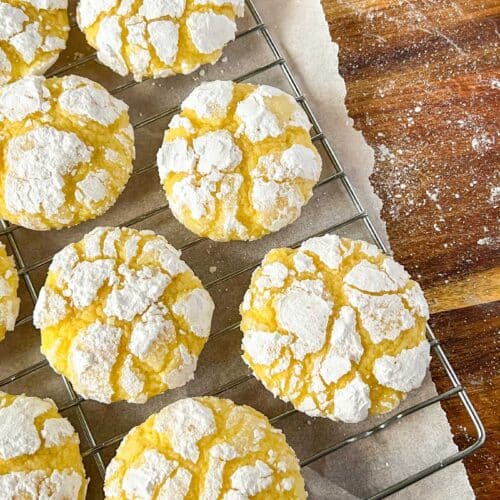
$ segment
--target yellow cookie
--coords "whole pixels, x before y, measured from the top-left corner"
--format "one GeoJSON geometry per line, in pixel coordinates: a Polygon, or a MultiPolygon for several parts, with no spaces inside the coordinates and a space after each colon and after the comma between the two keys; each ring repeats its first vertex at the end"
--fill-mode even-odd
{"type": "Polygon", "coordinates": [[[369,416],[384,413],[395,408],[408,392],[420,386],[425,376],[430,360],[430,348],[425,332],[428,307],[420,287],[399,264],[367,242],[341,239],[333,234],[308,240],[298,249],[276,249],[267,254],[261,267],[256,270],[241,307],[244,359],[256,376],[274,395],[291,402],[297,409],[315,417],[320,416],[351,423],[359,422],[369,416]]]}
{"type": "Polygon", "coordinates": [[[0,497],[5,499],[22,500],[58,499],[63,500],[84,500],[88,483],[79,450],[79,437],[68,420],[60,416],[53,401],[49,399],[41,399],[23,395],[15,396],[0,392],[0,497]]]}
{"type": "Polygon", "coordinates": [[[236,405],[230,400],[207,397],[178,400],[147,419],[144,423],[130,431],[123,441],[106,471],[105,494],[107,499],[120,499],[153,500],[153,498],[169,500],[219,500],[280,499],[301,500],[307,497],[297,458],[294,452],[287,444],[282,431],[273,428],[266,417],[250,407],[236,405]]]}
{"type": "Polygon", "coordinates": [[[173,117],[157,159],[160,177],[173,213],[179,221],[196,234],[219,241],[238,240],[254,240],[280,229],[296,220],[300,215],[302,207],[308,202],[321,173],[321,159],[309,136],[311,125],[305,112],[291,96],[273,87],[238,84],[228,81],[217,81],[202,84],[192,92],[182,104],[182,113],[173,117]]]}
{"type": "Polygon", "coordinates": [[[34,324],[41,329],[42,341],[41,350],[55,371],[67,377],[83,397],[107,403],[124,400],[142,404],[150,397],[185,384],[193,378],[199,355],[209,335],[214,306],[210,296],[188,266],[180,259],[180,252],[169,245],[165,238],[150,231],[141,231],[125,228],[97,228],[88,234],[79,242],[66,247],[54,257],[34,311],[34,324]]]}
{"type": "Polygon", "coordinates": [[[20,301],[17,296],[17,292],[19,281],[13,258],[7,255],[5,246],[0,241],[0,341],[4,340],[6,331],[10,331],[14,330],[15,324],[19,311],[20,301]]]}
{"type": "Polygon", "coordinates": [[[235,18],[244,14],[244,0],[125,0],[120,2],[116,0],[80,0],[77,11],[78,24],[86,36],[88,43],[97,50],[98,60],[122,76],[132,73],[137,82],[146,77],[160,78],[175,74],[189,74],[203,64],[214,63],[219,59],[226,44],[235,39],[236,27],[235,18]]]}
{"type": "Polygon", "coordinates": [[[30,74],[40,75],[53,65],[61,51],[65,49],[68,36],[69,28],[67,9],[68,4],[67,0],[0,0],[0,84],[9,83],[30,74]]]}
{"type": "Polygon", "coordinates": [[[131,174],[134,155],[134,139],[133,130],[129,123],[128,108],[126,104],[110,95],[102,86],[85,78],[74,76],[46,79],[40,76],[31,76],[0,88],[0,217],[30,229],[41,230],[57,229],[74,225],[101,215],[113,205],[125,186],[131,174]]]}

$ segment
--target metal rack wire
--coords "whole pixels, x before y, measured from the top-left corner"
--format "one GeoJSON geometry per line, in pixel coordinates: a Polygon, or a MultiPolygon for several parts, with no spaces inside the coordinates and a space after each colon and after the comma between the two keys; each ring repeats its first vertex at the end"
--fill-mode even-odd
{"type": "MultiPolygon", "coordinates": [[[[486,437],[484,426],[437,339],[431,329],[427,326],[427,333],[434,355],[442,365],[452,385],[451,389],[419,403],[392,416],[373,428],[351,436],[339,442],[334,443],[301,461],[301,466],[306,466],[344,447],[382,431],[406,417],[432,405],[451,398],[458,397],[475,427],[477,437],[473,444],[369,497],[374,500],[384,498],[466,457],[482,446],[486,437]]],[[[303,108],[313,125],[313,141],[323,147],[334,172],[319,183],[316,189],[335,181],[340,181],[348,194],[356,210],[356,214],[343,221],[296,242],[294,246],[299,246],[305,239],[327,233],[338,231],[358,221],[362,222],[372,238],[383,251],[387,249],[363,207],[312,110],[303,94],[295,77],[252,0],[246,0],[246,5],[255,23],[252,27],[237,34],[238,39],[254,33],[260,33],[274,57],[271,62],[235,79],[241,81],[248,80],[274,68],[280,68],[297,101],[303,108]]],[[[90,446],[83,453],[83,457],[92,457],[102,478],[105,472],[105,462],[101,453],[106,449],[120,442],[124,434],[117,435],[98,443],[82,405],[83,399],[76,394],[68,380],[62,378],[69,400],[58,408],[63,412],[74,409],[86,439],[90,446]]],[[[12,249],[20,275],[23,279],[33,303],[37,301],[37,292],[30,273],[48,264],[53,257],[43,259],[26,266],[16,235],[17,226],[1,221],[0,236],[6,237],[12,249]]],[[[49,364],[44,360],[24,368],[0,381],[0,388],[37,372],[49,364]]],[[[209,289],[254,269],[260,262],[254,262],[204,284],[209,289]]],[[[250,380],[252,376],[247,374],[226,383],[204,395],[219,395],[250,380]]],[[[177,106],[159,112],[135,124],[137,130],[163,118],[167,118],[179,110],[177,106]]],[[[120,224],[130,226],[144,221],[167,210],[169,206],[165,204],[120,224]]],[[[95,53],[91,53],[59,68],[51,76],[62,74],[95,59],[95,53]]],[[[239,321],[211,334],[209,342],[239,328],[239,321]]],[[[296,413],[293,408],[270,419],[275,424],[296,413]]],[[[116,94],[135,86],[137,82],[129,81],[113,89],[112,93],[116,94]]],[[[153,162],[136,170],[133,175],[139,175],[155,168],[157,164],[153,162]]],[[[197,238],[184,246],[182,250],[196,246],[203,239],[197,238]]],[[[31,314],[20,319],[16,326],[29,323],[32,319],[31,314]]]]}

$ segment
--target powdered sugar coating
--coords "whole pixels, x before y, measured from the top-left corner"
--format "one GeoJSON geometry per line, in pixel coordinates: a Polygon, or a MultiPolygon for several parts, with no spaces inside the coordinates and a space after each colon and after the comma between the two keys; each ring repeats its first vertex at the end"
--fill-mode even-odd
{"type": "Polygon", "coordinates": [[[357,423],[367,418],[369,410],[371,406],[370,393],[370,387],[364,382],[358,373],[354,379],[349,382],[345,387],[336,390],[334,397],[334,414],[335,419],[348,423],[357,423]]]}
{"type": "Polygon", "coordinates": [[[224,118],[227,116],[228,108],[233,98],[235,84],[231,81],[213,81],[202,83],[192,91],[188,97],[182,102],[181,107],[183,111],[187,109],[194,110],[198,118],[203,119],[224,118]]]}
{"type": "Polygon", "coordinates": [[[76,391],[86,398],[93,399],[106,403],[111,403],[114,392],[111,379],[111,373],[118,357],[119,346],[123,332],[121,328],[107,325],[97,321],[79,332],[72,342],[69,353],[69,361],[74,371],[73,381],[76,391]]]}
{"type": "Polygon", "coordinates": [[[298,409],[312,416],[320,416],[351,423],[362,421],[370,414],[384,413],[396,407],[405,394],[421,385],[429,364],[429,346],[425,334],[425,324],[428,317],[425,299],[420,288],[399,264],[366,242],[343,239],[335,235],[326,235],[305,241],[299,249],[278,249],[270,252],[255,272],[241,308],[244,359],[256,376],[274,395],[291,402],[298,409]]]}
{"type": "Polygon", "coordinates": [[[177,468],[178,462],[166,460],[164,456],[153,449],[145,451],[142,458],[142,463],[137,467],[133,467],[127,470],[123,479],[123,487],[124,493],[130,498],[152,499],[154,492],[157,488],[177,468]]]}
{"type": "Polygon", "coordinates": [[[124,112],[128,112],[128,106],[123,102],[113,97],[102,87],[94,84],[89,80],[82,79],[77,77],[71,77],[70,81],[66,83],[64,92],[59,97],[59,106],[69,114],[75,115],[86,118],[99,123],[105,126],[109,126],[116,122],[124,112]]]}
{"type": "Polygon", "coordinates": [[[402,332],[413,327],[415,323],[415,319],[405,306],[399,295],[386,294],[378,296],[365,294],[346,286],[345,292],[351,305],[359,311],[361,323],[370,336],[373,343],[378,344],[384,340],[396,340],[402,332]]]}
{"type": "Polygon", "coordinates": [[[223,48],[229,42],[235,39],[236,25],[234,21],[230,19],[225,15],[220,15],[213,12],[195,12],[189,16],[186,23],[192,40],[197,50],[202,54],[210,54],[223,48]]]}
{"type": "Polygon", "coordinates": [[[47,80],[43,77],[30,76],[0,88],[0,140],[5,152],[5,167],[1,174],[0,216],[10,221],[35,230],[45,230],[70,226],[95,217],[105,212],[114,203],[124,187],[131,173],[134,154],[133,136],[122,143],[112,137],[115,133],[129,133],[128,106],[112,96],[100,85],[82,77],[72,76],[47,80]],[[110,143],[114,152],[114,157],[109,157],[110,143]]]}
{"type": "Polygon", "coordinates": [[[423,341],[416,347],[409,349],[405,349],[396,356],[391,356],[385,355],[377,359],[375,362],[373,371],[375,376],[380,383],[399,391],[408,392],[420,386],[427,372],[427,368],[430,361],[430,347],[428,341],[423,341]]]}
{"type": "Polygon", "coordinates": [[[245,500],[259,496],[272,498],[291,498],[302,500],[307,497],[297,458],[293,451],[287,444],[281,431],[272,428],[266,417],[249,407],[235,405],[232,401],[215,398],[203,397],[176,401],[150,417],[142,424],[130,431],[123,441],[106,471],[105,486],[106,499],[137,498],[148,500],[155,498],[212,500],[217,498],[245,500]]]}
{"type": "Polygon", "coordinates": [[[273,87],[233,83],[228,81],[214,81],[201,84],[182,103],[181,112],[171,123],[157,158],[160,177],[172,210],[176,218],[197,234],[219,241],[257,239],[270,232],[276,231],[295,221],[312,195],[312,189],[321,175],[321,158],[312,143],[308,132],[311,126],[299,104],[289,95],[273,87]]]}
{"type": "Polygon", "coordinates": [[[4,498],[81,498],[82,479],[79,474],[69,469],[62,471],[54,470],[49,476],[45,470],[40,470],[25,472],[13,472],[0,475],[0,491],[5,492],[9,492],[9,496],[4,498]]]}
{"type": "Polygon", "coordinates": [[[79,440],[78,435],[68,420],[60,416],[54,403],[49,399],[41,399],[24,395],[14,396],[0,392],[0,497],[5,498],[69,498],[80,500],[85,498],[87,483],[79,451],[79,440]]]}
{"type": "Polygon", "coordinates": [[[7,255],[6,247],[0,241],[0,342],[5,338],[6,331],[10,331],[14,330],[17,317],[19,312],[20,300],[17,296],[17,292],[19,281],[13,258],[7,255]]]}
{"type": "Polygon", "coordinates": [[[171,388],[182,386],[192,379],[199,355],[208,337],[214,306],[210,296],[186,264],[181,261],[179,252],[169,245],[165,239],[151,232],[122,228],[96,228],[81,241],[66,247],[54,257],[34,311],[34,324],[42,330],[42,350],[55,370],[70,379],[78,393],[84,397],[107,403],[123,400],[142,404],[150,397],[171,388]]]}
{"type": "Polygon", "coordinates": [[[7,164],[9,169],[5,176],[4,198],[7,211],[13,213],[26,213],[31,215],[44,214],[49,218],[57,215],[66,198],[63,188],[65,182],[64,178],[72,174],[80,163],[89,163],[91,158],[91,150],[73,133],[63,132],[49,126],[42,126],[25,134],[12,139],[7,145],[7,164]]]}
{"type": "Polygon", "coordinates": [[[19,1],[7,0],[0,0],[0,85],[12,82],[30,74],[42,75],[56,60],[60,52],[65,49],[69,28],[67,12],[67,0],[23,0],[19,1]]]}
{"type": "Polygon", "coordinates": [[[45,420],[41,433],[46,448],[61,446],[66,441],[70,439],[74,442],[78,443],[79,441],[78,437],[71,423],[65,418],[52,418],[45,420]]]}
{"type": "Polygon", "coordinates": [[[49,97],[50,99],[50,91],[45,85],[45,79],[42,77],[27,77],[23,79],[2,88],[0,92],[0,118],[2,121],[19,122],[33,114],[40,112],[47,112],[50,108],[49,97]]]}
{"type": "Polygon", "coordinates": [[[37,452],[42,446],[42,442],[35,423],[35,419],[48,411],[51,407],[50,403],[36,398],[29,398],[21,396],[13,401],[9,406],[0,408],[0,459],[7,460],[25,455],[31,455],[37,452]]]}
{"type": "Polygon", "coordinates": [[[97,3],[92,0],[81,0],[77,9],[78,24],[85,34],[88,42],[97,50],[98,60],[122,76],[132,73],[136,82],[150,77],[161,78],[174,74],[187,74],[197,69],[200,65],[210,63],[214,64],[219,58],[225,45],[235,38],[236,28],[235,19],[245,13],[240,0],[234,0],[202,2],[198,0],[140,0],[136,2],[127,1],[105,0],[97,3]]]}

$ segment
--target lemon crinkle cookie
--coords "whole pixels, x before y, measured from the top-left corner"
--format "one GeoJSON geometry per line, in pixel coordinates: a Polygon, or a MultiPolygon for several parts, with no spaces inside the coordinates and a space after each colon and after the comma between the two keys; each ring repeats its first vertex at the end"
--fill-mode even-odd
{"type": "Polygon", "coordinates": [[[244,14],[244,0],[102,0],[98,2],[94,0],[80,0],[77,11],[78,24],[86,36],[88,43],[96,49],[98,58],[101,62],[122,76],[132,73],[136,81],[149,77],[161,78],[174,74],[189,74],[203,64],[214,63],[220,58],[222,50],[228,42],[234,40],[236,31],[235,18],[244,14]]]}
{"type": "Polygon", "coordinates": [[[252,408],[235,405],[232,401],[210,397],[180,400],[166,407],[129,432],[118,449],[116,455],[107,468],[105,482],[105,494],[107,499],[126,499],[148,500],[157,499],[242,500],[272,498],[283,498],[301,500],[307,497],[297,458],[280,430],[274,429],[266,417],[252,408]]]}
{"type": "Polygon", "coordinates": [[[359,422],[371,414],[382,414],[395,408],[408,392],[420,386],[425,376],[430,360],[430,347],[425,334],[428,307],[419,285],[411,279],[403,267],[368,243],[327,235],[308,240],[298,249],[277,249],[270,252],[255,272],[241,307],[244,359],[256,376],[274,394],[311,416],[320,416],[351,423],[359,422]]]}
{"type": "Polygon", "coordinates": [[[27,500],[52,499],[84,500],[88,482],[85,477],[85,472],[79,450],[79,438],[72,425],[67,419],[60,416],[52,400],[22,395],[16,396],[0,392],[0,498],[16,500],[20,499],[27,500]]]}
{"type": "Polygon", "coordinates": [[[45,285],[42,289],[34,313],[34,324],[41,329],[42,341],[41,349],[55,371],[66,376],[83,397],[107,403],[123,400],[140,403],[166,390],[182,386],[192,379],[199,355],[209,335],[214,305],[208,293],[191,270],[180,258],[180,253],[167,243],[166,239],[151,232],[122,228],[96,228],[79,242],[66,247],[53,258],[45,285]]]}
{"type": "Polygon", "coordinates": [[[76,76],[46,79],[40,76],[31,76],[0,88],[0,217],[25,227],[37,230],[57,229],[77,224],[102,214],[112,206],[124,188],[131,174],[134,155],[134,133],[129,121],[127,105],[109,94],[102,86],[90,80],[76,76]]]}
{"type": "Polygon", "coordinates": [[[4,340],[6,331],[10,331],[14,330],[15,324],[19,311],[20,301],[17,296],[17,292],[19,281],[13,258],[7,255],[5,246],[0,241],[0,341],[4,340]]]}
{"type": "Polygon", "coordinates": [[[9,83],[29,74],[42,74],[55,63],[60,52],[65,49],[68,36],[69,26],[67,12],[67,0],[0,0],[0,84],[9,83]]]}
{"type": "Polygon", "coordinates": [[[312,195],[312,189],[321,175],[321,159],[309,136],[311,125],[306,114],[291,96],[273,87],[234,83],[229,81],[216,81],[201,84],[182,102],[182,112],[173,118],[166,132],[163,145],[158,154],[159,175],[172,211],[176,218],[194,233],[219,241],[236,240],[253,240],[280,229],[296,220],[312,195]]]}

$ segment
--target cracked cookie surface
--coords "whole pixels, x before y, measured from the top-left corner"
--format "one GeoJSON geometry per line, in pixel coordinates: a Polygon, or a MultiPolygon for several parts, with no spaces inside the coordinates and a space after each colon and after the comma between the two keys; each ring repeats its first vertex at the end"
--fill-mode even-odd
{"type": "Polygon", "coordinates": [[[55,63],[61,51],[65,49],[68,36],[69,28],[67,9],[68,4],[67,0],[0,0],[0,85],[12,82],[30,74],[41,75],[55,63]]]}
{"type": "Polygon", "coordinates": [[[113,97],[100,85],[90,80],[76,76],[46,79],[40,76],[30,76],[0,88],[0,217],[19,225],[36,230],[58,229],[75,225],[103,214],[112,206],[123,190],[132,172],[132,162],[135,154],[133,130],[129,122],[128,107],[125,103],[113,97]]]}
{"type": "Polygon", "coordinates": [[[244,0],[104,0],[97,2],[93,0],[80,0],[77,11],[78,24],[86,36],[88,43],[97,50],[98,60],[122,76],[132,73],[136,81],[151,77],[160,78],[175,74],[187,74],[194,71],[203,64],[214,63],[220,58],[223,47],[235,38],[236,28],[235,19],[244,15],[244,0]]]}
{"type": "Polygon", "coordinates": [[[395,408],[407,393],[421,385],[430,361],[430,348],[425,332],[428,308],[420,286],[412,280],[403,267],[367,242],[342,239],[333,234],[308,240],[298,249],[276,249],[267,254],[261,266],[253,274],[250,287],[241,306],[244,360],[251,368],[256,376],[274,395],[292,403],[294,407],[314,417],[325,417],[350,423],[362,421],[368,416],[387,412],[395,408]]]}
{"type": "Polygon", "coordinates": [[[79,447],[79,437],[71,424],[67,419],[60,416],[53,400],[21,395],[15,396],[0,392],[0,498],[16,500],[63,499],[84,500],[88,482],[86,478],[79,447]]]}
{"type": "Polygon", "coordinates": [[[170,389],[182,386],[193,378],[199,355],[209,336],[214,305],[210,296],[188,266],[180,259],[180,253],[163,238],[150,231],[141,231],[125,228],[96,228],[77,243],[67,246],[54,257],[34,311],[34,323],[41,330],[42,342],[41,349],[56,372],[67,377],[83,397],[106,403],[125,400],[142,404],[149,398],[170,389]]]}
{"type": "Polygon", "coordinates": [[[266,417],[250,407],[237,405],[229,400],[210,397],[180,400],[168,406],[128,433],[106,471],[105,488],[106,498],[116,500],[134,498],[138,500],[168,499],[229,500],[266,500],[286,498],[293,500],[302,500],[307,497],[297,458],[287,443],[281,430],[274,429],[266,417]]]}
{"type": "Polygon", "coordinates": [[[4,245],[0,241],[0,342],[4,339],[7,331],[13,331],[19,311],[20,304],[20,300],[17,295],[19,280],[13,257],[8,256],[4,245]]]}
{"type": "Polygon", "coordinates": [[[321,159],[311,140],[309,132],[311,125],[305,112],[291,96],[273,87],[263,85],[237,84],[230,81],[215,81],[201,84],[183,101],[181,113],[173,118],[167,131],[157,159],[160,177],[172,212],[179,221],[196,234],[218,241],[239,240],[254,240],[276,231],[295,221],[300,215],[302,207],[308,202],[321,173],[321,159]]]}

